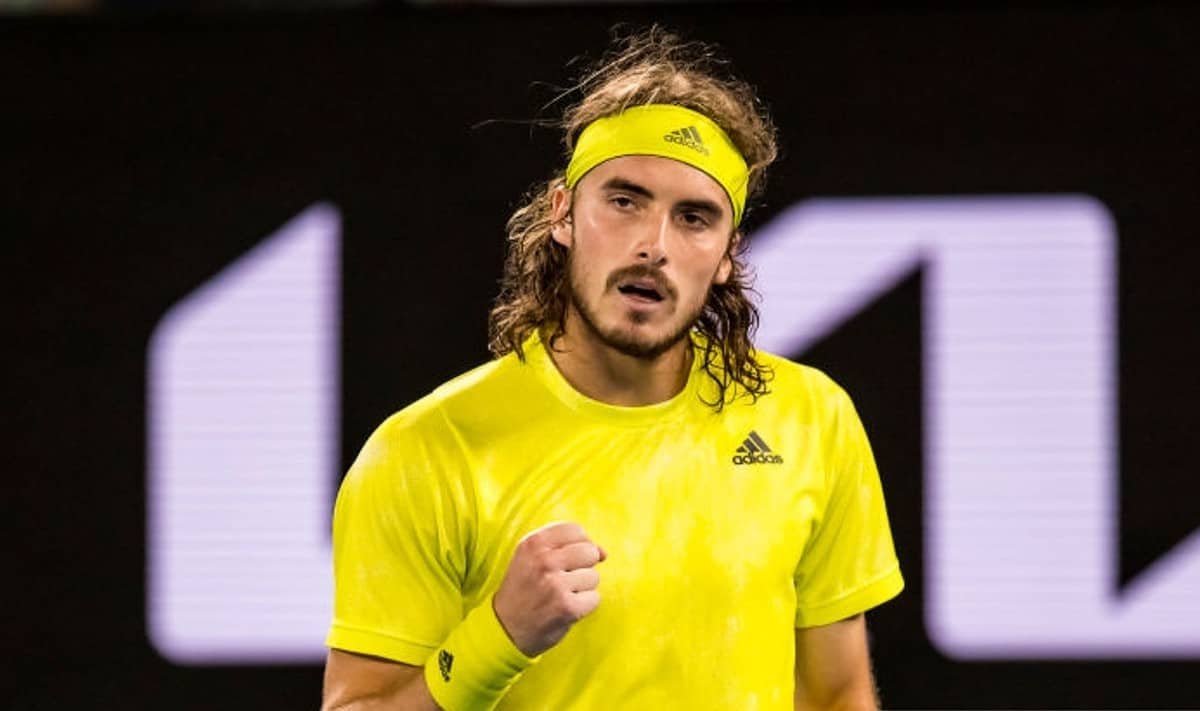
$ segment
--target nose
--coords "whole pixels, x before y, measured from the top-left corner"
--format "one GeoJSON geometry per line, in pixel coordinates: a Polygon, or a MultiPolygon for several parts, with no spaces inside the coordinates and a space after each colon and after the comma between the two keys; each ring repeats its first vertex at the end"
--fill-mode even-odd
{"type": "Polygon", "coordinates": [[[663,213],[648,220],[639,234],[635,247],[637,259],[641,262],[647,262],[651,265],[660,266],[666,262],[666,251],[665,247],[671,225],[669,214],[663,213]]]}

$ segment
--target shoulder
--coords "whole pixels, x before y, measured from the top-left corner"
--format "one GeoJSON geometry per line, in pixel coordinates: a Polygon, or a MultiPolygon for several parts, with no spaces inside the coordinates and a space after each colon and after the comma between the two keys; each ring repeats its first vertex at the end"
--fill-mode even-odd
{"type": "Polygon", "coordinates": [[[361,448],[346,477],[347,486],[381,486],[386,490],[395,489],[400,481],[411,496],[419,491],[436,490],[462,494],[470,469],[459,426],[452,413],[473,407],[478,410],[488,409],[483,403],[496,382],[512,376],[504,374],[510,366],[504,357],[484,364],[451,379],[431,392],[389,416],[375,428],[361,448]]]}
{"type": "Polygon", "coordinates": [[[775,354],[759,351],[754,354],[759,364],[770,370],[767,393],[756,398],[739,397],[729,409],[730,416],[756,422],[768,421],[791,423],[819,436],[823,440],[841,430],[858,419],[857,411],[850,396],[840,383],[819,368],[793,361],[775,354]]]}
{"type": "Polygon", "coordinates": [[[843,387],[825,372],[815,367],[796,362],[778,355],[757,350],[756,358],[760,364],[769,368],[773,376],[768,386],[770,390],[766,398],[778,405],[786,404],[833,407],[838,407],[849,403],[850,399],[843,387]]]}
{"type": "Polygon", "coordinates": [[[432,447],[443,446],[454,440],[459,424],[481,414],[495,412],[500,404],[511,399],[523,389],[523,373],[518,360],[513,353],[478,366],[450,379],[429,393],[388,417],[376,430],[371,439],[393,448],[397,445],[432,447]]]}
{"type": "Polygon", "coordinates": [[[442,384],[418,403],[434,403],[444,408],[468,406],[478,401],[489,401],[503,393],[519,387],[522,374],[521,362],[513,352],[478,366],[457,376],[442,384]]]}

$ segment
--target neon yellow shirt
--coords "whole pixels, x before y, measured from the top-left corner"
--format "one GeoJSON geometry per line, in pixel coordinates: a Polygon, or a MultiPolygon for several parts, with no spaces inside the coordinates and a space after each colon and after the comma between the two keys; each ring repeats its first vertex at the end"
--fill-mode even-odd
{"type": "Polygon", "coordinates": [[[715,392],[697,357],[685,389],[669,401],[645,407],[617,407],[590,400],[568,385],[535,335],[525,344],[526,363],[510,354],[458,377],[385,421],[367,442],[341,487],[334,515],[335,613],[327,645],[420,666],[466,614],[498,589],[519,538],[551,521],[576,521],[609,555],[598,567],[601,605],[520,676],[497,709],[793,709],[794,626],[816,626],[844,619],[888,600],[903,588],[874,460],[857,414],[845,392],[819,371],[759,352],[758,357],[775,370],[770,393],[753,403],[742,397],[719,413],[699,399],[715,400],[715,392]]]}

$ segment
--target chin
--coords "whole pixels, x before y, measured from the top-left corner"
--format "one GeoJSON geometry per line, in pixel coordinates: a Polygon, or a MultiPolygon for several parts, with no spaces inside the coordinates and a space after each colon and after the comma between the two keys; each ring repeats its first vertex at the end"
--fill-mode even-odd
{"type": "Polygon", "coordinates": [[[598,334],[606,345],[621,353],[635,358],[650,359],[656,358],[672,348],[688,335],[690,324],[685,324],[672,328],[662,328],[650,329],[644,326],[618,326],[614,328],[600,330],[598,334]]]}
{"type": "Polygon", "coordinates": [[[652,360],[662,355],[687,337],[703,306],[698,306],[693,313],[682,316],[677,302],[665,313],[650,313],[625,308],[612,304],[591,304],[581,298],[576,285],[572,284],[571,303],[583,329],[606,346],[622,354],[639,359],[652,360]]]}

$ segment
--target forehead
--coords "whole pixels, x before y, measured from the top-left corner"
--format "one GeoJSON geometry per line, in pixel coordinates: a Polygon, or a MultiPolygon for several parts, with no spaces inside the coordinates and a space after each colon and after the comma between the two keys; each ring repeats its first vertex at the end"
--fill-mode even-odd
{"type": "Polygon", "coordinates": [[[706,199],[730,209],[729,198],[723,187],[708,174],[691,165],[670,158],[644,155],[632,155],[613,158],[599,164],[581,179],[578,187],[596,189],[611,179],[620,178],[637,184],[651,191],[655,196],[673,201],[706,199]]]}

